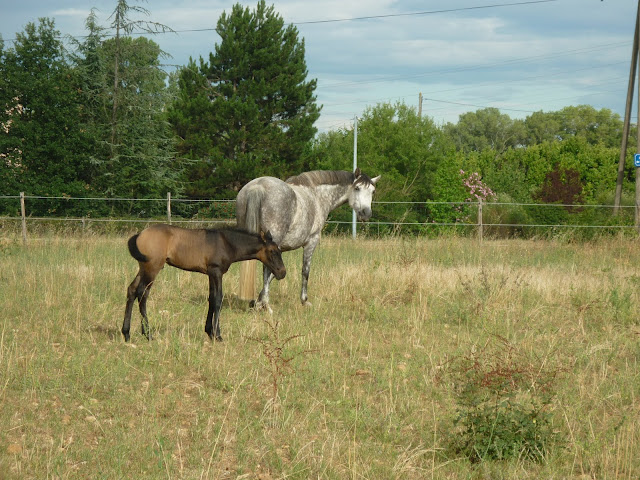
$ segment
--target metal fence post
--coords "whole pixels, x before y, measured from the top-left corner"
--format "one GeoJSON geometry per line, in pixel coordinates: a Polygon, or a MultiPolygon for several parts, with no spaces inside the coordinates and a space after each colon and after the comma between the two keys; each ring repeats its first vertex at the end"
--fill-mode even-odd
{"type": "Polygon", "coordinates": [[[167,219],[169,224],[171,224],[171,193],[169,192],[167,192],[167,219]]]}
{"type": "Polygon", "coordinates": [[[26,217],[25,199],[25,195],[24,192],[20,192],[21,217],[22,225],[22,233],[23,245],[26,245],[27,241],[26,217]]]}

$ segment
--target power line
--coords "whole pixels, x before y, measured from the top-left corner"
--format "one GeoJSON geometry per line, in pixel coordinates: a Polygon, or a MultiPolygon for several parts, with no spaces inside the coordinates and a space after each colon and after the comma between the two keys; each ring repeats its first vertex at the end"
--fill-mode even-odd
{"type": "MultiPolygon", "coordinates": [[[[366,16],[336,19],[316,20],[297,22],[291,22],[292,25],[307,25],[333,23],[377,19],[429,15],[487,9],[503,7],[518,6],[556,2],[560,0],[531,0],[529,1],[483,5],[477,6],[415,12],[391,14],[386,14],[366,16]]],[[[216,31],[216,28],[210,27],[208,28],[196,28],[179,30],[144,32],[135,32],[131,35],[156,35],[170,33],[194,33],[216,31]]],[[[62,35],[56,38],[70,37],[78,39],[87,38],[89,35],[62,35]]],[[[5,39],[6,42],[15,42],[16,38],[5,39]]],[[[106,37],[114,37],[114,34],[107,34],[106,37]]]]}
{"type": "Polygon", "coordinates": [[[355,17],[339,19],[316,20],[300,22],[293,22],[294,25],[304,25],[330,23],[365,20],[397,17],[414,16],[418,16],[434,14],[449,13],[492,8],[514,6],[555,2],[559,0],[536,0],[532,1],[529,1],[476,6],[437,10],[407,13],[390,14],[355,17]]]}

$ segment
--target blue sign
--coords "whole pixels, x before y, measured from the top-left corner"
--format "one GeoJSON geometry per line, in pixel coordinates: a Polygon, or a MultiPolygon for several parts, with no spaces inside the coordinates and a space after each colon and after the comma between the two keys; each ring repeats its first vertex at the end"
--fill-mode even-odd
{"type": "Polygon", "coordinates": [[[634,163],[635,167],[640,167],[640,154],[636,153],[634,156],[634,163]]]}

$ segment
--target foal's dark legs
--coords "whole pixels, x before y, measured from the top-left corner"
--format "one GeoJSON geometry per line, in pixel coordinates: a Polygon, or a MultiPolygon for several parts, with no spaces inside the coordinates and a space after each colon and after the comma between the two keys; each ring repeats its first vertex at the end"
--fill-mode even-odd
{"type": "Polygon", "coordinates": [[[212,268],[208,271],[209,281],[209,305],[205,327],[205,331],[211,340],[221,341],[223,340],[220,333],[220,328],[219,319],[223,296],[222,287],[222,272],[217,268],[212,268]]]}
{"type": "Polygon", "coordinates": [[[140,281],[140,274],[138,274],[130,285],[127,290],[127,300],[125,310],[124,320],[121,332],[127,342],[130,340],[130,324],[133,306],[133,304],[137,296],[136,294],[137,286],[140,281]]]}
{"type": "Polygon", "coordinates": [[[149,327],[149,323],[146,310],[146,305],[152,283],[152,281],[145,283],[144,280],[138,288],[143,291],[138,297],[139,306],[139,310],[142,316],[141,329],[141,333],[149,340],[151,340],[151,335],[149,327]]]}
{"type": "Polygon", "coordinates": [[[124,322],[121,330],[126,342],[130,340],[130,325],[133,306],[136,299],[138,299],[140,312],[143,318],[142,323],[142,332],[148,339],[152,339],[149,330],[149,324],[146,312],[146,303],[152,281],[141,272],[139,272],[128,288],[127,291],[127,300],[125,310],[124,322]]]}

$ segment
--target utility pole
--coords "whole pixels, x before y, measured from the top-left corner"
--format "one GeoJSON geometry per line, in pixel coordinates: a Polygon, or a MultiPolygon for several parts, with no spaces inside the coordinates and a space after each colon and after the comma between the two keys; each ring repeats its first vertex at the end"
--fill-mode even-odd
{"type": "Polygon", "coordinates": [[[419,104],[418,113],[418,117],[421,118],[422,114],[423,96],[421,91],[419,94],[419,104]]]}
{"type": "MultiPolygon", "coordinates": [[[[622,190],[622,186],[624,178],[624,173],[628,139],[630,128],[631,113],[633,101],[634,84],[636,74],[639,50],[640,34],[640,0],[639,0],[635,28],[628,88],[627,95],[621,147],[618,169],[613,211],[614,215],[618,215],[621,202],[622,190]]],[[[636,210],[638,202],[638,172],[636,172],[636,210]]],[[[636,212],[636,226],[638,221],[636,212]]],[[[640,149],[640,141],[637,148],[640,149]]]]}
{"type": "MultiPolygon", "coordinates": [[[[357,168],[357,144],[358,124],[358,120],[356,115],[354,118],[354,145],[353,168],[354,173],[357,168]]],[[[357,235],[357,219],[355,209],[352,213],[352,237],[355,239],[357,235]]]]}

